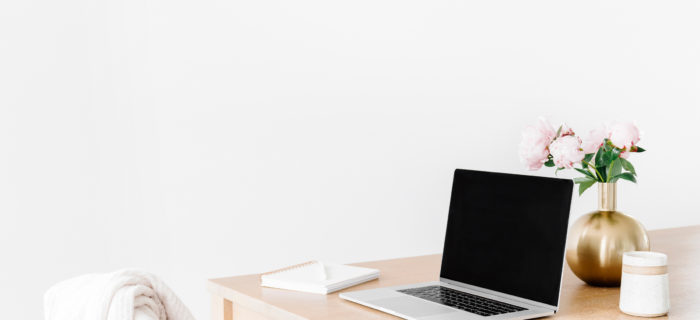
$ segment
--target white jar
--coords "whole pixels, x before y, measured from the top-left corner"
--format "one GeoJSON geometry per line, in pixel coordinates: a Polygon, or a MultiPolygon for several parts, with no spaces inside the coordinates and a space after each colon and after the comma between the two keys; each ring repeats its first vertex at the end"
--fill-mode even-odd
{"type": "Polygon", "coordinates": [[[623,262],[620,295],[620,302],[619,307],[622,312],[635,316],[652,317],[661,316],[667,314],[670,306],[669,299],[668,274],[667,269],[667,256],[663,253],[643,251],[632,251],[623,254],[623,262]]]}

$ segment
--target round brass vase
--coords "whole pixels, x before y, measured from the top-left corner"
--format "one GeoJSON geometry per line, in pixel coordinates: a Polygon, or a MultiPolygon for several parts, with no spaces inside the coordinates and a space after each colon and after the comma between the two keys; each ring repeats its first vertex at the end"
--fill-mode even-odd
{"type": "Polygon", "coordinates": [[[566,259],[569,266],[575,275],[589,285],[598,286],[620,286],[622,261],[622,252],[633,251],[648,251],[650,247],[649,240],[645,228],[635,219],[616,210],[616,183],[598,183],[598,210],[586,214],[579,218],[571,227],[568,236],[566,250],[566,259]]]}

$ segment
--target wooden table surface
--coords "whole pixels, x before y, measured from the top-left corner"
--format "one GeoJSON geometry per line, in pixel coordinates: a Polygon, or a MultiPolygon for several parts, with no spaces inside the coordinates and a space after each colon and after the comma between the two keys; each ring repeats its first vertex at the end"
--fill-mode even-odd
{"type": "MultiPolygon", "coordinates": [[[[260,287],[259,274],[208,280],[207,286],[212,296],[212,307],[213,319],[221,320],[270,319],[398,319],[397,317],[340,299],[337,292],[329,295],[321,295],[260,287]]],[[[668,257],[669,280],[671,309],[667,317],[661,317],[655,319],[700,319],[700,226],[687,227],[649,231],[651,250],[666,253],[668,257]]],[[[624,314],[618,310],[619,288],[602,288],[589,286],[574,276],[567,266],[564,273],[559,312],[551,318],[562,319],[642,319],[624,314]]],[[[439,275],[441,255],[424,256],[360,263],[354,265],[380,269],[382,274],[379,279],[343,290],[350,291],[438,280],[439,275]]]]}

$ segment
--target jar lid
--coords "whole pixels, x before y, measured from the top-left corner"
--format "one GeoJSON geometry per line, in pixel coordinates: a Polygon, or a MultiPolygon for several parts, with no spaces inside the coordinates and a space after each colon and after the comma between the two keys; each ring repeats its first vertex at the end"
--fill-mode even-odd
{"type": "Polygon", "coordinates": [[[667,255],[662,253],[657,252],[645,251],[632,251],[623,253],[623,265],[634,266],[667,266],[667,255]]]}

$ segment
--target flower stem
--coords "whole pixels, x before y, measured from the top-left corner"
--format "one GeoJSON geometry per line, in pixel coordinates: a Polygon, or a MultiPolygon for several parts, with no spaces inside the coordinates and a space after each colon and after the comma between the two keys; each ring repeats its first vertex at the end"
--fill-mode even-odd
{"type": "Polygon", "coordinates": [[[590,163],[584,160],[581,161],[592,168],[593,168],[596,173],[598,177],[600,182],[603,182],[602,176],[595,166],[594,166],[590,163]]]}

